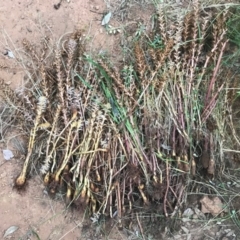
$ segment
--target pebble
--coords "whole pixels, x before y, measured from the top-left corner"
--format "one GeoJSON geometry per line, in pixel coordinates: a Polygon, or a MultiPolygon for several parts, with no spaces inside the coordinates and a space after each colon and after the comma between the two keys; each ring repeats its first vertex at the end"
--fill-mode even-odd
{"type": "Polygon", "coordinates": [[[187,217],[190,218],[194,213],[194,212],[191,208],[187,208],[183,213],[182,215],[183,217],[187,217]]]}

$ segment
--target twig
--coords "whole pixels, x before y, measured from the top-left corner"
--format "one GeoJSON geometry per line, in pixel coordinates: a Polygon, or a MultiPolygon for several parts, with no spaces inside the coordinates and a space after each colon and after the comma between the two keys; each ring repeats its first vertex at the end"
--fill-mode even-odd
{"type": "Polygon", "coordinates": [[[140,221],[139,218],[138,213],[136,213],[136,216],[139,228],[143,239],[145,240],[144,232],[140,221]]]}
{"type": "Polygon", "coordinates": [[[169,184],[170,186],[169,181],[169,170],[168,161],[168,157],[166,160],[166,180],[167,184],[166,185],[166,189],[165,193],[163,206],[164,210],[165,216],[168,217],[167,206],[166,208],[167,204],[167,197],[169,189],[169,184]]]}

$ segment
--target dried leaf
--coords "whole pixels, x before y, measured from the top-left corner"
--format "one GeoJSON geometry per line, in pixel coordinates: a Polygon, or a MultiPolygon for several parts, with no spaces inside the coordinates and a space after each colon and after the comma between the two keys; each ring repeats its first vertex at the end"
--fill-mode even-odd
{"type": "Polygon", "coordinates": [[[5,232],[4,237],[3,235],[4,238],[13,233],[17,230],[18,230],[18,227],[16,226],[12,226],[8,228],[5,232]]]}
{"type": "Polygon", "coordinates": [[[216,216],[222,212],[223,208],[223,204],[219,198],[217,197],[215,197],[211,199],[207,196],[204,196],[200,201],[201,205],[201,209],[202,213],[210,213],[214,216],[216,216]]]}
{"type": "Polygon", "coordinates": [[[108,24],[112,15],[112,13],[110,12],[107,14],[106,14],[102,20],[102,24],[101,22],[102,26],[103,26],[108,24]]]}
{"type": "Polygon", "coordinates": [[[3,155],[5,160],[9,160],[14,157],[14,156],[11,150],[5,149],[7,150],[3,150],[3,155]]]}

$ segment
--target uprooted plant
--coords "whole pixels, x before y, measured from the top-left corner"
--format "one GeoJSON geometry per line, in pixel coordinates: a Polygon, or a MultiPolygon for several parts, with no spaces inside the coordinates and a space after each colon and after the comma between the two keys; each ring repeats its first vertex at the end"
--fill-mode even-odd
{"type": "Polygon", "coordinates": [[[50,193],[54,194],[60,189],[66,191],[66,201],[79,207],[88,207],[92,213],[108,214],[112,217],[117,214],[120,224],[123,216],[135,211],[135,204],[146,205],[157,204],[159,212],[166,216],[173,215],[184,200],[185,190],[188,179],[200,173],[207,177],[212,177],[221,172],[224,165],[224,146],[226,128],[231,126],[228,115],[232,102],[231,92],[227,90],[233,83],[230,72],[222,64],[223,55],[228,43],[225,24],[228,17],[228,11],[226,7],[219,9],[201,9],[196,1],[188,12],[174,15],[167,21],[161,4],[158,13],[158,23],[152,35],[137,41],[134,46],[135,63],[130,63],[120,71],[112,68],[111,64],[102,59],[95,61],[85,53],[82,31],[78,30],[57,44],[53,54],[48,55],[45,47],[42,54],[38,54],[26,39],[23,45],[33,61],[28,70],[29,81],[22,91],[14,92],[1,80],[1,94],[6,103],[12,105],[18,117],[17,121],[28,134],[28,149],[22,171],[15,181],[16,188],[21,188],[25,185],[30,164],[38,166],[50,193]],[[151,44],[156,38],[161,40],[161,44],[151,44]]]}

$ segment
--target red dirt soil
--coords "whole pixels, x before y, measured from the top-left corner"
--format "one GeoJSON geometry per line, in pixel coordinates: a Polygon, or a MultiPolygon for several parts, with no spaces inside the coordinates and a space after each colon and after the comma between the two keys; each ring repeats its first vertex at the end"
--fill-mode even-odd
{"type": "MultiPolygon", "coordinates": [[[[11,51],[17,59],[19,52],[23,51],[21,42],[25,38],[33,44],[39,44],[42,38],[47,35],[53,40],[59,39],[63,34],[71,32],[76,26],[85,29],[85,34],[89,40],[89,51],[106,52],[118,61],[122,61],[119,53],[120,47],[121,34],[115,35],[109,35],[101,24],[101,20],[106,12],[117,10],[121,1],[116,1],[111,4],[101,0],[62,0],[59,9],[54,9],[54,4],[58,4],[58,0],[28,0],[24,1],[18,0],[12,0],[10,1],[2,1],[0,8],[0,76],[14,89],[22,85],[24,81],[24,70],[16,63],[16,59],[6,56],[7,51],[11,51]]],[[[97,239],[101,234],[90,236],[92,233],[83,231],[83,222],[84,218],[82,214],[70,210],[66,211],[66,207],[61,199],[57,201],[50,198],[44,188],[41,178],[37,176],[29,181],[26,191],[20,194],[13,188],[13,182],[20,171],[23,161],[16,157],[8,161],[4,160],[2,152],[3,149],[11,148],[9,140],[14,137],[10,131],[0,144],[0,239],[3,239],[3,235],[10,226],[17,226],[18,228],[15,232],[7,236],[6,239],[37,239],[36,232],[41,240],[57,240],[97,239]]],[[[139,19],[136,18],[137,13],[143,13],[141,6],[137,4],[135,8],[130,6],[131,12],[135,19],[134,23],[131,18],[126,19],[132,24],[136,26],[139,19]]],[[[116,229],[109,239],[125,239],[125,237],[116,229]]],[[[153,8],[149,8],[149,14],[144,14],[145,20],[149,23],[153,8]]],[[[119,22],[113,15],[112,23],[122,27],[123,22],[119,22]]]]}

